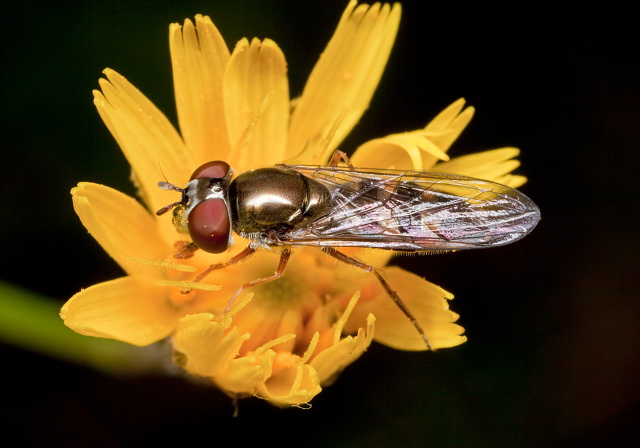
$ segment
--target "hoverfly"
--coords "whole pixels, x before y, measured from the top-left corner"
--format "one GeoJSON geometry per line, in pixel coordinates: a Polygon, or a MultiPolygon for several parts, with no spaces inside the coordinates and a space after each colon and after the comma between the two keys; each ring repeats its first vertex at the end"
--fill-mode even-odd
{"type": "Polygon", "coordinates": [[[189,234],[193,243],[184,244],[176,257],[187,258],[198,248],[211,253],[223,253],[231,246],[233,232],[249,240],[248,247],[226,262],[212,265],[195,278],[196,283],[213,271],[239,262],[259,249],[280,249],[281,257],[275,275],[244,283],[227,304],[226,313],[236,297],[247,288],[275,280],[283,275],[293,246],[314,246],[340,261],[372,273],[421,335],[428,347],[432,349],[426,334],[410,311],[377,269],[339,251],[339,247],[357,247],[392,250],[399,253],[440,252],[501,246],[521,239],[535,227],[540,218],[540,210],[529,198],[517,190],[493,182],[453,174],[383,169],[354,168],[345,153],[336,150],[328,166],[321,166],[280,164],[245,172],[232,179],[233,171],[225,161],[207,162],[195,170],[185,188],[179,188],[167,182],[158,182],[159,188],[181,192],[181,200],[159,210],[156,214],[161,215],[174,208],[174,223],[179,232],[189,234]],[[346,167],[338,166],[341,159],[346,162],[346,167]]]}

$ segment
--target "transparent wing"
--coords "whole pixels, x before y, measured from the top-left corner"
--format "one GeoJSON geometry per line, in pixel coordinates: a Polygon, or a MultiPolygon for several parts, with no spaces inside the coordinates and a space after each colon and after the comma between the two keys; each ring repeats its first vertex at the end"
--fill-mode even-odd
{"type": "Polygon", "coordinates": [[[489,181],[442,173],[368,169],[357,169],[323,166],[279,165],[284,168],[292,169],[325,185],[331,193],[332,202],[325,214],[287,232],[286,242],[295,245],[380,248],[401,251],[457,250],[498,246],[511,243],[527,235],[540,219],[540,210],[529,198],[517,190],[489,181]]]}

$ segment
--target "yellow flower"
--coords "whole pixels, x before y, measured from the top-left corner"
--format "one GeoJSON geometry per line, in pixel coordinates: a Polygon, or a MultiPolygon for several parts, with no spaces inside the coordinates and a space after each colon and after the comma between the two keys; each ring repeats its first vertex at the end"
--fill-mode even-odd
{"type": "MultiPolygon", "coordinates": [[[[210,19],[203,16],[170,26],[170,42],[180,135],[162,113],[120,74],[108,69],[94,94],[96,108],[132,165],[132,176],[144,204],[105,186],[81,182],[72,192],[74,207],[85,227],[126,272],[125,277],[88,287],[71,298],[60,311],[66,325],[81,334],[115,339],[142,346],[170,337],[174,348],[174,362],[192,374],[207,378],[231,396],[257,396],[281,406],[306,404],[367,348],[373,339],[401,350],[426,350],[424,341],[403,313],[390,300],[374,276],[353,267],[341,265],[315,248],[296,248],[283,278],[254,288],[239,297],[229,312],[223,313],[232,295],[242,283],[272,275],[278,264],[278,254],[264,249],[248,260],[210,273],[204,285],[187,283],[209,265],[227,260],[247,246],[237,235],[235,247],[220,256],[199,251],[187,259],[174,258],[174,244],[182,240],[167,216],[156,217],[153,212],[176,200],[175,193],[159,189],[156,183],[164,178],[179,186],[185,185],[195,167],[212,160],[226,160],[238,173],[284,161],[323,165],[366,110],[386,64],[398,28],[400,5],[357,5],[353,0],[347,7],[332,38],[313,71],[299,100],[290,101],[285,58],[279,47],[269,39],[240,40],[231,53],[210,19]]],[[[446,151],[470,120],[474,111],[459,99],[423,129],[373,140],[360,146],[351,159],[356,166],[450,171],[496,181],[515,187],[526,179],[508,174],[518,165],[516,149],[506,148],[449,160],[446,151]]],[[[424,328],[434,349],[454,346],[464,342],[463,329],[454,323],[459,317],[447,308],[452,294],[398,267],[384,269],[385,276],[424,328]]],[[[390,259],[391,252],[348,249],[346,253],[382,269],[390,259]]]]}

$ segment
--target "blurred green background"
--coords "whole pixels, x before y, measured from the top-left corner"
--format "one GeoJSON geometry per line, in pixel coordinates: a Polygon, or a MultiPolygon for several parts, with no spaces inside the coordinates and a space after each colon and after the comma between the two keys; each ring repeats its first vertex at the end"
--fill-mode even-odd
{"type": "MultiPolygon", "coordinates": [[[[531,2],[513,4],[513,10],[482,3],[469,6],[455,2],[405,1],[399,34],[386,72],[369,110],[341,148],[347,152],[371,138],[421,127],[461,95],[478,110],[475,119],[450,152],[453,156],[508,145],[522,148],[520,173],[530,178],[522,190],[539,204],[544,218],[536,230],[520,243],[492,250],[393,260],[457,295],[453,305],[470,341],[437,354],[400,352],[376,344],[335,383],[313,400],[311,410],[277,409],[258,399],[240,401],[240,417],[233,419],[230,400],[217,391],[176,377],[115,377],[0,342],[3,365],[0,392],[5,435],[15,431],[25,446],[129,446],[142,443],[242,443],[280,442],[310,447],[331,446],[541,447],[628,446],[639,439],[640,318],[638,248],[639,109],[637,51],[633,19],[612,2],[572,9],[531,2]]],[[[73,212],[69,191],[79,180],[103,183],[133,195],[127,162],[93,107],[91,93],[106,66],[122,73],[176,123],[168,45],[168,25],[199,13],[210,15],[231,49],[241,37],[270,37],[280,45],[288,59],[291,95],[301,92],[307,76],[331,35],[348,1],[96,1],[57,3],[25,0],[7,5],[3,14],[2,153],[1,245],[5,254],[0,279],[48,296],[59,305],[83,287],[121,276],[120,269],[86,232],[73,212]]]]}

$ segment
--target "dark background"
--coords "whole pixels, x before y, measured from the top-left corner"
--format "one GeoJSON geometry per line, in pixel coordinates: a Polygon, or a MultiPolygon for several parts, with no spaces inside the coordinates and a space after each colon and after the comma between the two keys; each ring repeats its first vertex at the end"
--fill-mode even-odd
{"type": "MultiPolygon", "coordinates": [[[[538,2],[513,3],[511,9],[480,2],[471,7],[457,2],[405,1],[399,34],[387,69],[370,109],[341,148],[348,151],[371,138],[422,127],[442,109],[462,95],[478,109],[475,119],[449,153],[455,156],[508,145],[522,148],[520,173],[530,178],[522,190],[539,204],[544,218],[535,231],[520,243],[492,250],[400,259],[393,261],[456,294],[453,305],[470,341],[437,354],[401,352],[376,344],[315,399],[311,410],[277,409],[257,398],[240,402],[240,417],[233,419],[230,401],[217,391],[174,378],[116,378],[7,345],[1,345],[3,425],[19,432],[20,441],[38,446],[129,446],[141,443],[257,444],[267,442],[314,446],[532,446],[631,446],[638,438],[640,353],[638,283],[639,105],[636,31],[630,14],[611,2],[561,9],[538,2]]],[[[3,8],[2,170],[1,241],[4,257],[1,279],[52,297],[61,303],[85,286],[121,276],[121,270],[86,233],[73,211],[69,191],[79,180],[104,183],[133,195],[127,163],[93,107],[91,93],[106,66],[122,73],[176,123],[168,45],[168,25],[199,13],[210,15],[231,49],[242,36],[275,39],[288,57],[291,94],[301,93],[307,75],[332,34],[347,1],[283,1],[135,2],[115,0],[58,3],[22,1],[3,8]]]]}

